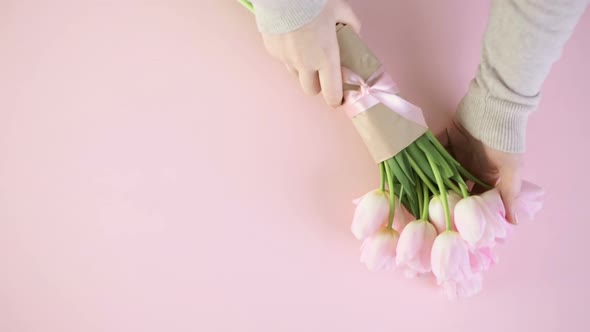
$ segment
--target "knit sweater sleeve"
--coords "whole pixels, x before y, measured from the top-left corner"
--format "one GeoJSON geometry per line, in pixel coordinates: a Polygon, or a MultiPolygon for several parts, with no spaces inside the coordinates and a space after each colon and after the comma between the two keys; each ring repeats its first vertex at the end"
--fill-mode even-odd
{"type": "Polygon", "coordinates": [[[560,57],[563,48],[588,4],[589,0],[493,0],[488,24],[483,40],[483,45],[480,65],[466,95],[460,103],[457,114],[458,120],[469,132],[488,146],[505,152],[520,153],[525,151],[525,132],[528,115],[538,106],[541,87],[552,66],[560,57]]]}
{"type": "Polygon", "coordinates": [[[256,13],[257,24],[260,32],[272,34],[276,34],[290,32],[298,29],[315,18],[321,12],[327,0],[253,0],[252,3],[256,13]]]}

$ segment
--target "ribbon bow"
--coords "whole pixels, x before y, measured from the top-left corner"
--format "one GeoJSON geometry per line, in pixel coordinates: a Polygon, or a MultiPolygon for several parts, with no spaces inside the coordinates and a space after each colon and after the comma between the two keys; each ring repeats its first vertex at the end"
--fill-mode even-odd
{"type": "Polygon", "coordinates": [[[358,86],[358,89],[344,91],[344,102],[342,106],[347,114],[351,119],[363,112],[380,103],[382,103],[394,112],[405,118],[421,125],[427,127],[421,109],[398,96],[399,90],[391,76],[384,72],[381,67],[365,81],[362,77],[346,67],[342,67],[343,82],[350,85],[358,86]]]}

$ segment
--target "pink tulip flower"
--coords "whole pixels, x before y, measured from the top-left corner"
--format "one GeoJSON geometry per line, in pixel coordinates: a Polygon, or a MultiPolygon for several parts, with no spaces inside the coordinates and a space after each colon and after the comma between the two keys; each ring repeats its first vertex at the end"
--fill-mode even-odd
{"type": "Polygon", "coordinates": [[[480,195],[487,209],[486,216],[486,224],[484,234],[480,240],[476,245],[478,247],[492,247],[497,243],[505,240],[511,228],[511,224],[505,219],[506,215],[506,211],[499,192],[496,188],[487,191],[480,195]]]}
{"type": "Polygon", "coordinates": [[[476,294],[481,290],[482,282],[481,274],[472,272],[468,246],[459,233],[454,231],[446,231],[437,236],[434,242],[431,255],[432,271],[436,278],[438,284],[444,288],[449,298],[454,299],[458,297],[468,297],[476,294]]]}
{"type": "Polygon", "coordinates": [[[373,235],[365,239],[361,247],[361,255],[360,259],[361,263],[365,264],[368,269],[372,271],[383,270],[387,270],[395,267],[396,246],[398,245],[399,235],[394,229],[387,227],[383,227],[373,235]]]}
{"type": "Polygon", "coordinates": [[[352,233],[357,239],[362,240],[374,234],[380,228],[387,223],[390,211],[389,193],[377,189],[369,192],[353,202],[357,204],[352,223],[351,228],[352,233]]]}
{"type": "Polygon", "coordinates": [[[479,273],[474,273],[470,277],[459,282],[449,282],[444,284],[443,287],[444,290],[450,300],[454,300],[458,298],[465,298],[470,297],[476,295],[481,292],[483,284],[483,276],[479,273]]]}
{"type": "Polygon", "coordinates": [[[506,211],[501,197],[499,191],[495,188],[487,191],[481,194],[480,196],[490,211],[498,214],[502,217],[506,217],[506,211]]]}
{"type": "Polygon", "coordinates": [[[409,223],[401,233],[397,247],[396,263],[399,268],[404,268],[404,272],[407,277],[414,277],[417,275],[427,273],[431,271],[431,252],[434,241],[437,236],[437,232],[435,228],[430,222],[423,220],[416,220],[409,223]]]}
{"type": "Polygon", "coordinates": [[[532,183],[527,181],[522,182],[521,190],[516,200],[515,207],[515,213],[519,221],[529,221],[534,219],[535,215],[539,212],[543,205],[544,190],[540,187],[532,183]]]}
{"type": "Polygon", "coordinates": [[[469,259],[472,272],[477,273],[487,271],[492,266],[498,262],[498,258],[497,256],[490,247],[484,247],[469,251],[469,259]]]}
{"type": "Polygon", "coordinates": [[[463,239],[471,246],[474,246],[483,238],[486,227],[487,220],[491,218],[490,213],[481,197],[477,196],[469,196],[458,202],[454,211],[454,221],[458,231],[463,239]]]}

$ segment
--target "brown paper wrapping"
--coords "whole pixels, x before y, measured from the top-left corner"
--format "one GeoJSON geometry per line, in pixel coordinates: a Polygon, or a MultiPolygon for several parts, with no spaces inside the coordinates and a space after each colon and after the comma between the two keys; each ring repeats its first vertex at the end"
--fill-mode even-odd
{"type": "MultiPolygon", "coordinates": [[[[354,126],[364,142],[376,163],[390,159],[412,143],[426,132],[427,128],[403,117],[382,104],[377,104],[368,110],[357,115],[352,120],[354,126]]],[[[366,80],[379,69],[381,63],[350,26],[338,24],[337,31],[342,66],[347,67],[366,80]]],[[[344,90],[359,88],[344,83],[344,90]]]]}

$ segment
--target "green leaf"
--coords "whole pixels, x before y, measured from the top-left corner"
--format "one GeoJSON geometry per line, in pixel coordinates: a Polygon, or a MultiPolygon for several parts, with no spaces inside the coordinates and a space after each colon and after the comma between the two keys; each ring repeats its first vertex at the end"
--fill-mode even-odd
{"type": "Polygon", "coordinates": [[[406,209],[412,213],[419,211],[417,207],[418,206],[417,202],[414,202],[409,199],[409,197],[412,193],[412,191],[407,189],[408,188],[404,188],[402,193],[402,184],[398,183],[396,183],[394,187],[394,192],[395,196],[397,196],[401,203],[406,209]]]}
{"type": "Polygon", "coordinates": [[[412,203],[408,198],[408,195],[405,194],[409,191],[404,190],[404,195],[402,204],[406,207],[407,210],[415,216],[419,212],[418,203],[416,202],[412,203]]]}
{"type": "Polygon", "coordinates": [[[448,162],[456,165],[460,165],[460,164],[442,145],[430,131],[428,131],[425,135],[441,154],[448,162]]]}
{"type": "Polygon", "coordinates": [[[414,175],[407,159],[403,153],[398,153],[397,155],[392,158],[398,164],[405,175],[412,185],[416,184],[415,178],[414,180],[414,175]]]}
{"type": "Polygon", "coordinates": [[[432,182],[436,182],[434,174],[424,154],[421,149],[417,145],[415,141],[405,149],[422,171],[432,182]]]}
{"type": "Polygon", "coordinates": [[[427,138],[423,136],[422,138],[416,141],[416,143],[421,150],[432,158],[436,165],[439,165],[440,167],[441,174],[443,178],[447,179],[453,176],[453,172],[446,159],[442,156],[440,154],[436,148],[427,138]]]}
{"type": "Polygon", "coordinates": [[[419,180],[425,185],[427,186],[430,191],[436,195],[438,191],[433,183],[433,181],[429,180],[428,176],[424,173],[420,167],[412,157],[406,149],[402,152],[407,155],[406,156],[408,159],[409,163],[414,170],[418,176],[419,180]]]}
{"type": "MultiPolygon", "coordinates": [[[[408,188],[413,188],[414,186],[410,183],[405,174],[397,163],[393,158],[391,158],[386,161],[389,164],[390,168],[394,175],[396,179],[400,182],[403,187],[408,188]]],[[[408,197],[412,204],[416,201],[416,197],[408,192],[408,197]]]]}
{"type": "MultiPolygon", "coordinates": [[[[418,204],[418,199],[414,191],[408,191],[407,188],[412,188],[412,187],[405,174],[398,165],[393,158],[387,160],[387,163],[396,180],[399,180],[401,186],[394,186],[398,188],[402,186],[406,188],[404,198],[408,197],[407,198],[409,204],[405,205],[408,210],[412,211],[416,208],[414,206],[418,204]]],[[[395,194],[399,199],[401,191],[396,190],[395,194]]]]}

